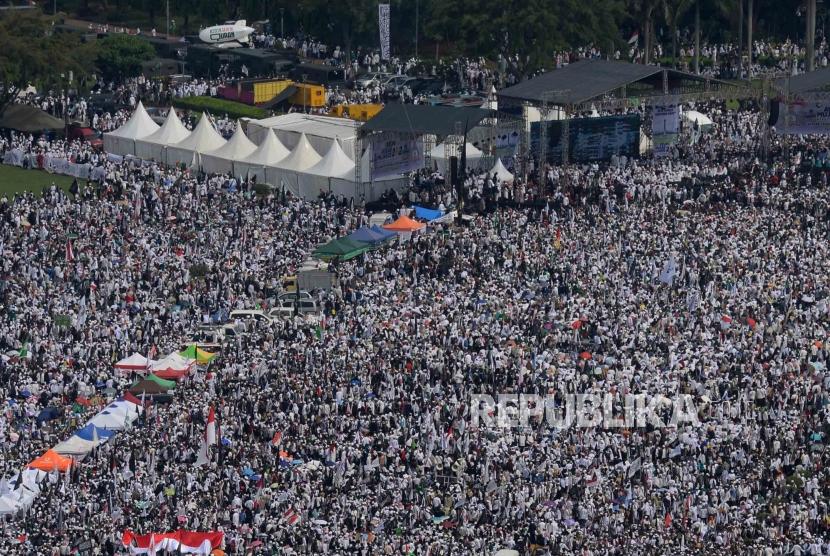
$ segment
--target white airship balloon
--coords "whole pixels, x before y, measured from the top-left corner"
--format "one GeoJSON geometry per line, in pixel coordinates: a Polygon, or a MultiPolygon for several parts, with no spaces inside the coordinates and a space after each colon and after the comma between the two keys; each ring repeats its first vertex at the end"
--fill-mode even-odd
{"type": "Polygon", "coordinates": [[[209,27],[201,30],[198,37],[204,42],[217,45],[221,47],[232,47],[241,45],[249,41],[249,36],[254,32],[253,28],[247,26],[246,20],[239,20],[234,23],[209,27]]]}

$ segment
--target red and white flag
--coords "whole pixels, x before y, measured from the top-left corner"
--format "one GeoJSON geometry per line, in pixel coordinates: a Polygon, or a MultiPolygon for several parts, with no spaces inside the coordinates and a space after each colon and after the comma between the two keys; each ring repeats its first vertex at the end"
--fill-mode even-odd
{"type": "Polygon", "coordinates": [[[210,406],[207,422],[207,425],[205,433],[205,441],[208,446],[215,445],[217,441],[216,440],[216,425],[214,407],[210,406]]]}
{"type": "Polygon", "coordinates": [[[67,262],[73,262],[75,258],[74,253],[74,252],[71,240],[67,240],[65,250],[65,257],[67,262]]]}
{"type": "Polygon", "coordinates": [[[282,435],[282,431],[276,431],[272,439],[272,444],[275,446],[279,446],[281,443],[282,435]]]}
{"type": "Polygon", "coordinates": [[[299,522],[301,518],[298,512],[297,512],[292,508],[283,513],[283,521],[289,525],[293,526],[299,522]]]}

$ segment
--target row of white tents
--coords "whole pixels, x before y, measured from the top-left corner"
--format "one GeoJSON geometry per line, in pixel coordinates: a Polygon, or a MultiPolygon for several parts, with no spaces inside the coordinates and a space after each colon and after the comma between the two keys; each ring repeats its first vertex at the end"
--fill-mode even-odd
{"type": "MultiPolygon", "coordinates": [[[[322,191],[330,191],[348,196],[354,195],[356,178],[355,162],[344,152],[339,140],[332,141],[327,153],[321,157],[303,133],[294,149],[290,151],[269,128],[259,146],[250,141],[239,122],[232,137],[226,141],[204,113],[193,131],[189,131],[181,122],[174,109],[170,110],[162,126],[157,126],[140,103],[127,123],[104,136],[104,147],[107,152],[123,156],[134,156],[143,160],[151,160],[170,165],[181,164],[210,173],[222,173],[243,178],[255,176],[258,182],[280,186],[297,196],[314,197],[322,191]]],[[[384,181],[378,189],[398,186],[403,180],[398,178],[384,181]]]]}

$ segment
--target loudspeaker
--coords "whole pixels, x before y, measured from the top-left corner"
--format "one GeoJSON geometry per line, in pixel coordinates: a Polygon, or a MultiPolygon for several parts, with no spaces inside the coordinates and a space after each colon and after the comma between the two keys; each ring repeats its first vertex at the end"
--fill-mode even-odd
{"type": "Polygon", "coordinates": [[[458,157],[454,156],[450,156],[450,183],[453,185],[458,185],[458,157]]]}
{"type": "Polygon", "coordinates": [[[770,107],[768,123],[769,126],[775,126],[779,118],[780,108],[780,103],[777,99],[770,102],[770,107]]]}

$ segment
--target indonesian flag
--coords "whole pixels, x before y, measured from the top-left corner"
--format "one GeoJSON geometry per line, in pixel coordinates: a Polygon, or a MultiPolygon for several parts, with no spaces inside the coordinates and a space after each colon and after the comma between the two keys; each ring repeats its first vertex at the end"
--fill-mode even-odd
{"type": "Polygon", "coordinates": [[[75,260],[74,252],[71,240],[67,240],[65,250],[65,257],[67,262],[71,262],[75,260]]]}
{"type": "Polygon", "coordinates": [[[721,318],[721,327],[724,328],[728,328],[730,327],[732,322],[732,318],[728,315],[723,314],[721,318]]]}
{"type": "Polygon", "coordinates": [[[224,533],[220,532],[196,532],[181,530],[169,533],[154,533],[139,535],[128,530],[123,533],[122,542],[123,546],[128,548],[131,554],[148,554],[153,555],[157,551],[166,550],[170,552],[178,552],[184,554],[195,554],[207,556],[215,549],[222,545],[224,533]]]}
{"type": "Polygon", "coordinates": [[[216,425],[214,408],[212,405],[209,410],[205,435],[205,439],[207,446],[216,445],[216,425]]]}
{"type": "Polygon", "coordinates": [[[629,39],[628,42],[629,45],[637,45],[639,40],[639,31],[634,31],[634,32],[629,39]]]}
{"type": "Polygon", "coordinates": [[[293,508],[289,508],[283,515],[283,521],[289,525],[292,526],[298,523],[301,518],[298,512],[296,512],[293,508]]]}
{"type": "Polygon", "coordinates": [[[670,528],[672,524],[672,516],[670,512],[665,515],[664,524],[666,529],[670,528]]]}
{"type": "Polygon", "coordinates": [[[276,431],[274,435],[272,440],[272,444],[275,446],[279,446],[281,443],[282,435],[282,431],[276,431]]]}

